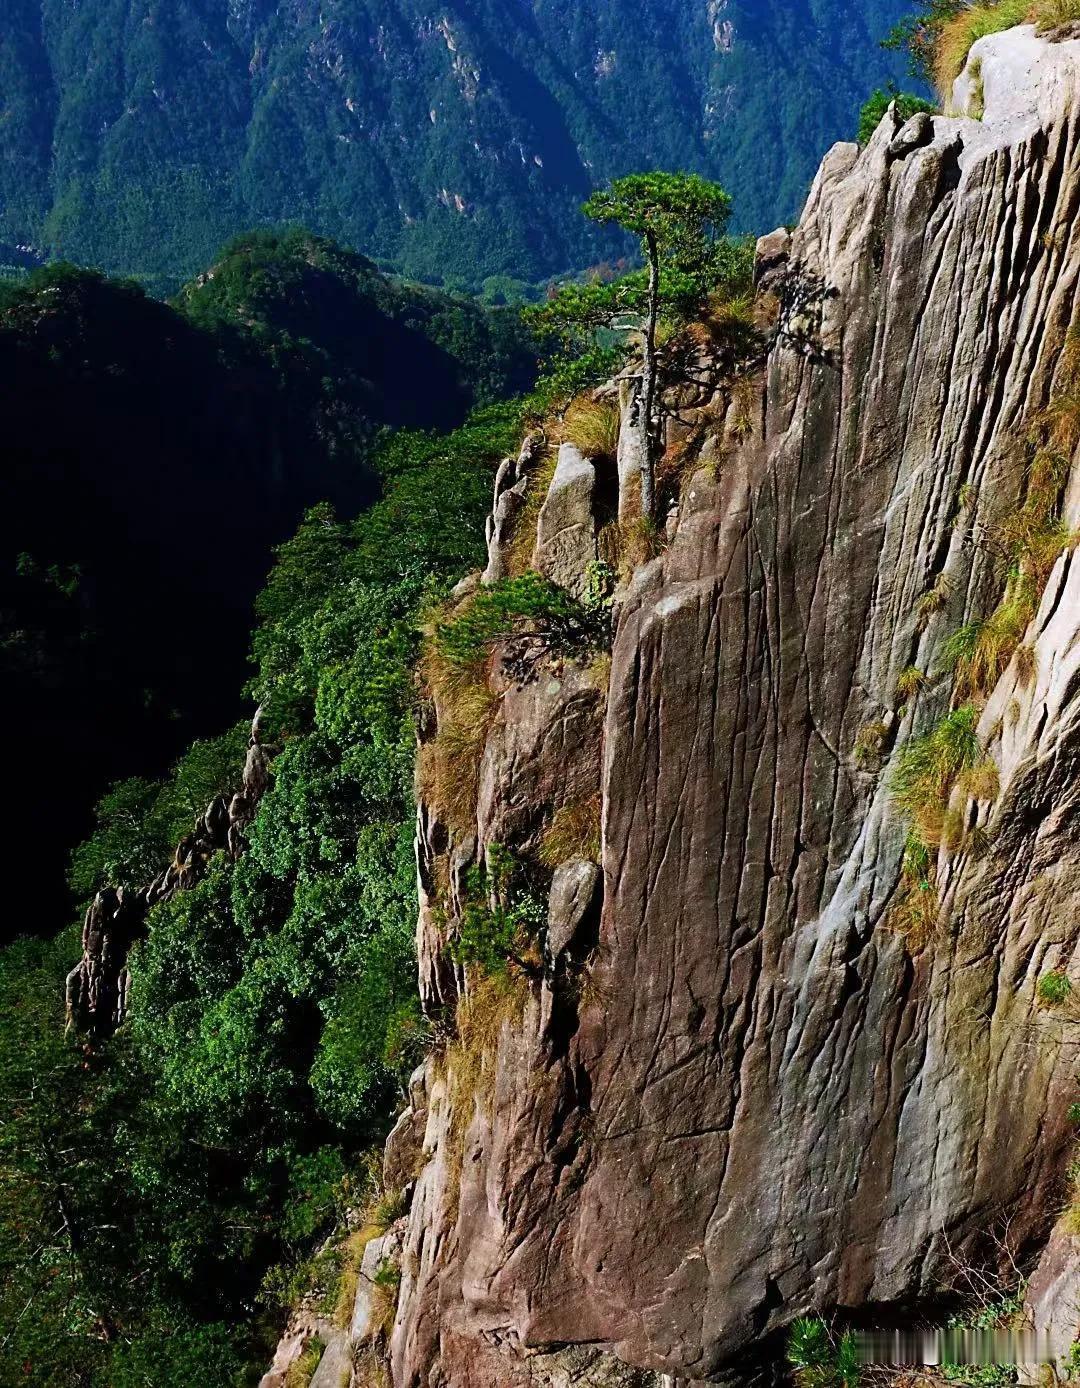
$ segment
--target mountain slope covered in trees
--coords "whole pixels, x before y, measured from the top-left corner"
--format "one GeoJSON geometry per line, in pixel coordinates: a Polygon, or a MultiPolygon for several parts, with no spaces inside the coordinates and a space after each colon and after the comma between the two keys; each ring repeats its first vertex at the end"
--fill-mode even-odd
{"type": "Polygon", "coordinates": [[[20,731],[9,747],[7,774],[16,814],[13,857],[36,866],[11,882],[4,934],[53,931],[64,919],[64,861],[73,841],[89,828],[89,808],[108,779],[162,769],[196,734],[218,730],[239,715],[252,601],[271,563],[271,548],[289,535],[306,506],[327,499],[351,515],[371,500],[377,486],[366,463],[378,429],[388,426],[450,427],[475,403],[503,397],[529,383],[533,359],[515,318],[442,293],[387,279],[362,257],[300,232],[242,236],[170,306],[153,301],[137,287],[66,266],[44,268],[24,284],[0,285],[0,370],[6,383],[5,464],[0,482],[0,668],[5,724],[20,731]]]}
{"type": "Polygon", "coordinates": [[[593,186],[613,175],[646,167],[690,168],[719,178],[734,196],[740,226],[760,231],[796,215],[821,147],[853,133],[860,99],[901,69],[877,44],[902,10],[902,0],[600,0],[585,6],[565,0],[456,0],[438,9],[414,0],[331,0],[318,7],[267,0],[114,0],[78,7],[51,0],[10,0],[0,41],[0,239],[172,285],[206,263],[224,238],[254,223],[297,220],[422,276],[469,282],[505,274],[530,281],[595,259],[615,244],[579,222],[573,210],[593,186]]]}

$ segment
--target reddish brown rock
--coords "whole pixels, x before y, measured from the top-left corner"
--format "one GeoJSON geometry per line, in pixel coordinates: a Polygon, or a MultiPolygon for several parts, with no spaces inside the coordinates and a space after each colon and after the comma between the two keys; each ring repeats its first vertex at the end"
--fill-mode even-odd
{"type": "MultiPolygon", "coordinates": [[[[1071,1137],[1065,1115],[1076,1086],[1058,1020],[1036,1004],[1035,982],[1047,967],[1076,969],[1080,905],[1080,566],[1069,551],[1058,560],[1029,634],[1035,673],[1011,663],[985,707],[979,734],[1000,769],[1001,795],[983,803],[956,791],[953,806],[988,834],[988,852],[940,851],[941,919],[925,949],[912,948],[892,925],[906,831],[889,793],[889,758],[947,708],[950,681],[936,677],[916,701],[898,697],[897,678],[912,664],[936,676],[946,634],[991,609],[1002,585],[992,550],[974,537],[1021,496],[1026,462],[1018,440],[1050,399],[1066,332],[1078,315],[1080,146],[1075,118],[1078,44],[1039,45],[1022,73],[1006,62],[983,122],[937,118],[904,128],[891,112],[865,150],[840,144],[826,156],[798,230],[770,250],[768,285],[780,311],[760,390],[716,416],[698,468],[683,479],[672,545],[621,593],[603,733],[583,703],[583,672],[504,692],[484,756],[476,832],[449,849],[468,859],[493,840],[531,856],[555,807],[586,795],[602,763],[604,895],[598,943],[575,990],[532,989],[522,1020],[506,1017],[488,1055],[486,1088],[465,1091],[431,1062],[408,1124],[424,1130],[391,1357],[396,1388],[555,1385],[580,1369],[594,1383],[750,1382],[794,1315],[932,1297],[956,1252],[976,1259],[994,1217],[1007,1210],[1018,1245],[1034,1250],[1048,1230],[1071,1137]],[[865,767],[855,747],[861,729],[883,725],[882,770],[865,767]],[[944,574],[945,603],[921,621],[917,602],[944,574]]],[[[422,969],[431,976],[443,942],[430,919],[420,938],[422,969]]],[[[1080,482],[1074,469],[1067,520],[1080,522],[1080,482]]],[[[1009,34],[982,41],[990,65],[1009,34]]]]}

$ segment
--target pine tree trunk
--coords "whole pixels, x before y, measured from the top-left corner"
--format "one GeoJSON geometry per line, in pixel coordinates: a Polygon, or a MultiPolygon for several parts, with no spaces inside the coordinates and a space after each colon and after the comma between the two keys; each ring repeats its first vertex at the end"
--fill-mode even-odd
{"type": "Polygon", "coordinates": [[[641,473],[641,498],[643,515],[649,521],[655,521],[655,470],[653,416],[656,385],[656,334],[659,304],[659,275],[658,252],[655,236],[650,232],[646,236],[649,262],[648,312],[643,353],[642,386],[639,414],[641,473]]]}

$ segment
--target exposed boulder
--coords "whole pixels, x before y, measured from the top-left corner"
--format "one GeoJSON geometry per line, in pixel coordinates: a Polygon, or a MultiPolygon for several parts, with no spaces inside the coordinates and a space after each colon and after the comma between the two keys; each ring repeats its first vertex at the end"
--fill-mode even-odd
{"type": "Polygon", "coordinates": [[[581,859],[574,859],[560,865],[554,872],[550,888],[545,946],[549,961],[554,962],[572,947],[580,927],[594,904],[601,879],[600,871],[595,863],[581,859]]]}
{"type": "Polygon", "coordinates": [[[596,559],[596,526],[593,511],[596,472],[593,463],[585,458],[573,443],[564,443],[560,446],[557,466],[539,516],[533,566],[540,573],[578,598],[585,596],[589,564],[596,559]]]}
{"type": "Polygon", "coordinates": [[[483,583],[491,584],[508,576],[507,552],[519,514],[524,504],[529,481],[529,475],[545,445],[542,434],[535,432],[526,437],[517,459],[505,458],[497,471],[495,480],[493,508],[486,525],[487,563],[482,576],[483,583]]]}

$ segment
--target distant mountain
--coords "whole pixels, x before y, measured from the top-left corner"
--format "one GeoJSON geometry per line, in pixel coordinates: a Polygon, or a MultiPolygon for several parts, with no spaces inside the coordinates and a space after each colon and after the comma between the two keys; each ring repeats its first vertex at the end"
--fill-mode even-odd
{"type": "Polygon", "coordinates": [[[613,174],[653,166],[691,168],[719,177],[735,196],[739,226],[760,231],[795,215],[823,145],[853,133],[860,100],[901,68],[877,43],[907,5],[902,0],[455,0],[434,8],[424,0],[96,0],[6,0],[0,44],[0,239],[173,285],[205,263],[224,239],[246,225],[299,221],[422,276],[468,282],[504,274],[530,281],[598,258],[605,246],[577,217],[576,207],[591,186],[613,174]]]}

